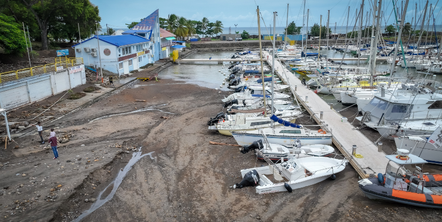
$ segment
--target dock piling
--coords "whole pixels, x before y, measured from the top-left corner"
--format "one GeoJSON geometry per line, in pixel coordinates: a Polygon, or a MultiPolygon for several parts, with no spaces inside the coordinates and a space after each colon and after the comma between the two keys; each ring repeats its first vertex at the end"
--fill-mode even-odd
{"type": "Polygon", "coordinates": [[[323,111],[320,111],[320,118],[322,121],[323,117],[323,111]]]}

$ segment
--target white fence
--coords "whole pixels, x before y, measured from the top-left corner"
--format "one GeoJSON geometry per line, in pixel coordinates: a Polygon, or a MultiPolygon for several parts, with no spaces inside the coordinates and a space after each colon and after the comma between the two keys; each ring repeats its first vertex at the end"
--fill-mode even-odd
{"type": "Polygon", "coordinates": [[[78,66],[72,67],[55,72],[51,72],[35,76],[28,77],[0,84],[0,108],[11,109],[27,104],[41,100],[48,97],[86,83],[85,68],[83,64],[78,66]]]}

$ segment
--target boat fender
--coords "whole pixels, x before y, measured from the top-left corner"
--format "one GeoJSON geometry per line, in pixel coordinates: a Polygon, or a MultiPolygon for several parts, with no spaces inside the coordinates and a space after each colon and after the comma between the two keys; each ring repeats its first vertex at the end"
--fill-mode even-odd
{"type": "Polygon", "coordinates": [[[335,180],[336,179],[336,175],[334,174],[333,173],[330,177],[331,180],[335,180]]]}
{"type": "Polygon", "coordinates": [[[293,192],[292,191],[292,189],[290,185],[286,183],[284,183],[284,186],[289,193],[293,192]]]}
{"type": "Polygon", "coordinates": [[[378,173],[378,182],[382,185],[384,185],[384,177],[382,173],[378,173]]]}

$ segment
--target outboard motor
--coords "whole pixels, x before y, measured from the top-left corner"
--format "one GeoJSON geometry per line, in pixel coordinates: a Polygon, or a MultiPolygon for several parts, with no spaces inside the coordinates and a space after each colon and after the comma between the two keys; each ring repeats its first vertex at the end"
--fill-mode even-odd
{"type": "Polygon", "coordinates": [[[225,116],[224,112],[221,112],[217,114],[214,118],[210,118],[209,122],[208,120],[208,125],[211,126],[217,123],[218,123],[219,120],[223,118],[225,118],[225,116]]]}
{"type": "Polygon", "coordinates": [[[235,79],[236,78],[235,74],[231,74],[229,77],[229,80],[235,79]]]}
{"type": "Polygon", "coordinates": [[[230,188],[236,189],[234,188],[241,188],[251,186],[257,186],[259,183],[259,175],[257,171],[256,170],[252,170],[248,172],[247,172],[244,176],[243,180],[241,182],[234,185],[230,188]]]}
{"type": "Polygon", "coordinates": [[[252,150],[259,149],[263,148],[263,145],[262,140],[256,140],[258,141],[254,141],[251,145],[247,146],[244,146],[242,150],[239,151],[244,154],[247,153],[252,150]]]}
{"type": "Polygon", "coordinates": [[[226,108],[231,105],[236,104],[238,104],[238,100],[236,99],[229,101],[224,103],[224,108],[226,108]]]}
{"type": "Polygon", "coordinates": [[[242,86],[237,88],[236,87],[235,92],[241,92],[246,91],[244,90],[248,88],[246,86],[242,86]]]}

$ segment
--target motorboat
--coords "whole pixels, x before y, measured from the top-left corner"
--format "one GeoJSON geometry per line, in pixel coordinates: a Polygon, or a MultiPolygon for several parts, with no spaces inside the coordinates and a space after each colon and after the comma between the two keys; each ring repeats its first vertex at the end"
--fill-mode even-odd
{"type": "Polygon", "coordinates": [[[427,142],[430,135],[415,135],[413,136],[400,136],[394,137],[396,147],[400,147],[402,149],[407,149],[412,154],[424,159],[425,160],[430,163],[442,165],[442,149],[438,149],[431,143],[427,142]]]}
{"type": "Polygon", "coordinates": [[[286,145],[290,145],[294,144],[298,140],[300,140],[302,144],[306,145],[313,144],[323,144],[328,145],[332,144],[332,134],[325,131],[321,129],[319,130],[314,130],[308,129],[300,125],[283,120],[273,115],[270,119],[280,123],[284,126],[277,126],[269,128],[263,128],[258,130],[242,131],[233,131],[232,134],[238,144],[242,146],[249,145],[255,141],[261,139],[263,132],[267,137],[269,143],[272,143],[286,145]]]}
{"type": "Polygon", "coordinates": [[[422,173],[422,166],[428,162],[423,159],[415,155],[409,153],[409,151],[405,149],[397,149],[397,155],[386,155],[386,157],[389,161],[384,174],[380,173],[375,177],[366,178],[358,181],[360,188],[369,199],[379,199],[384,200],[421,207],[436,208],[442,209],[442,174],[432,174],[422,173]]]}
{"type": "Polygon", "coordinates": [[[313,156],[326,157],[331,155],[335,152],[334,148],[328,145],[320,144],[316,144],[306,145],[302,146],[300,140],[297,141],[291,146],[276,144],[269,143],[265,134],[263,134],[263,139],[253,142],[251,145],[240,148],[241,153],[245,154],[253,150],[259,150],[261,155],[256,152],[257,158],[263,160],[261,159],[267,158],[273,161],[277,161],[281,159],[288,160],[288,157],[293,154],[298,158],[308,157],[313,156]]]}
{"type": "Polygon", "coordinates": [[[346,159],[338,159],[326,157],[312,157],[298,158],[291,156],[287,162],[283,160],[279,163],[270,163],[266,166],[246,169],[241,170],[241,174],[243,178],[242,182],[232,186],[232,188],[242,188],[248,186],[256,186],[256,193],[260,194],[264,194],[280,192],[292,192],[292,190],[309,186],[323,181],[329,178],[334,179],[336,178],[336,174],[344,170],[348,162],[346,159]]]}

